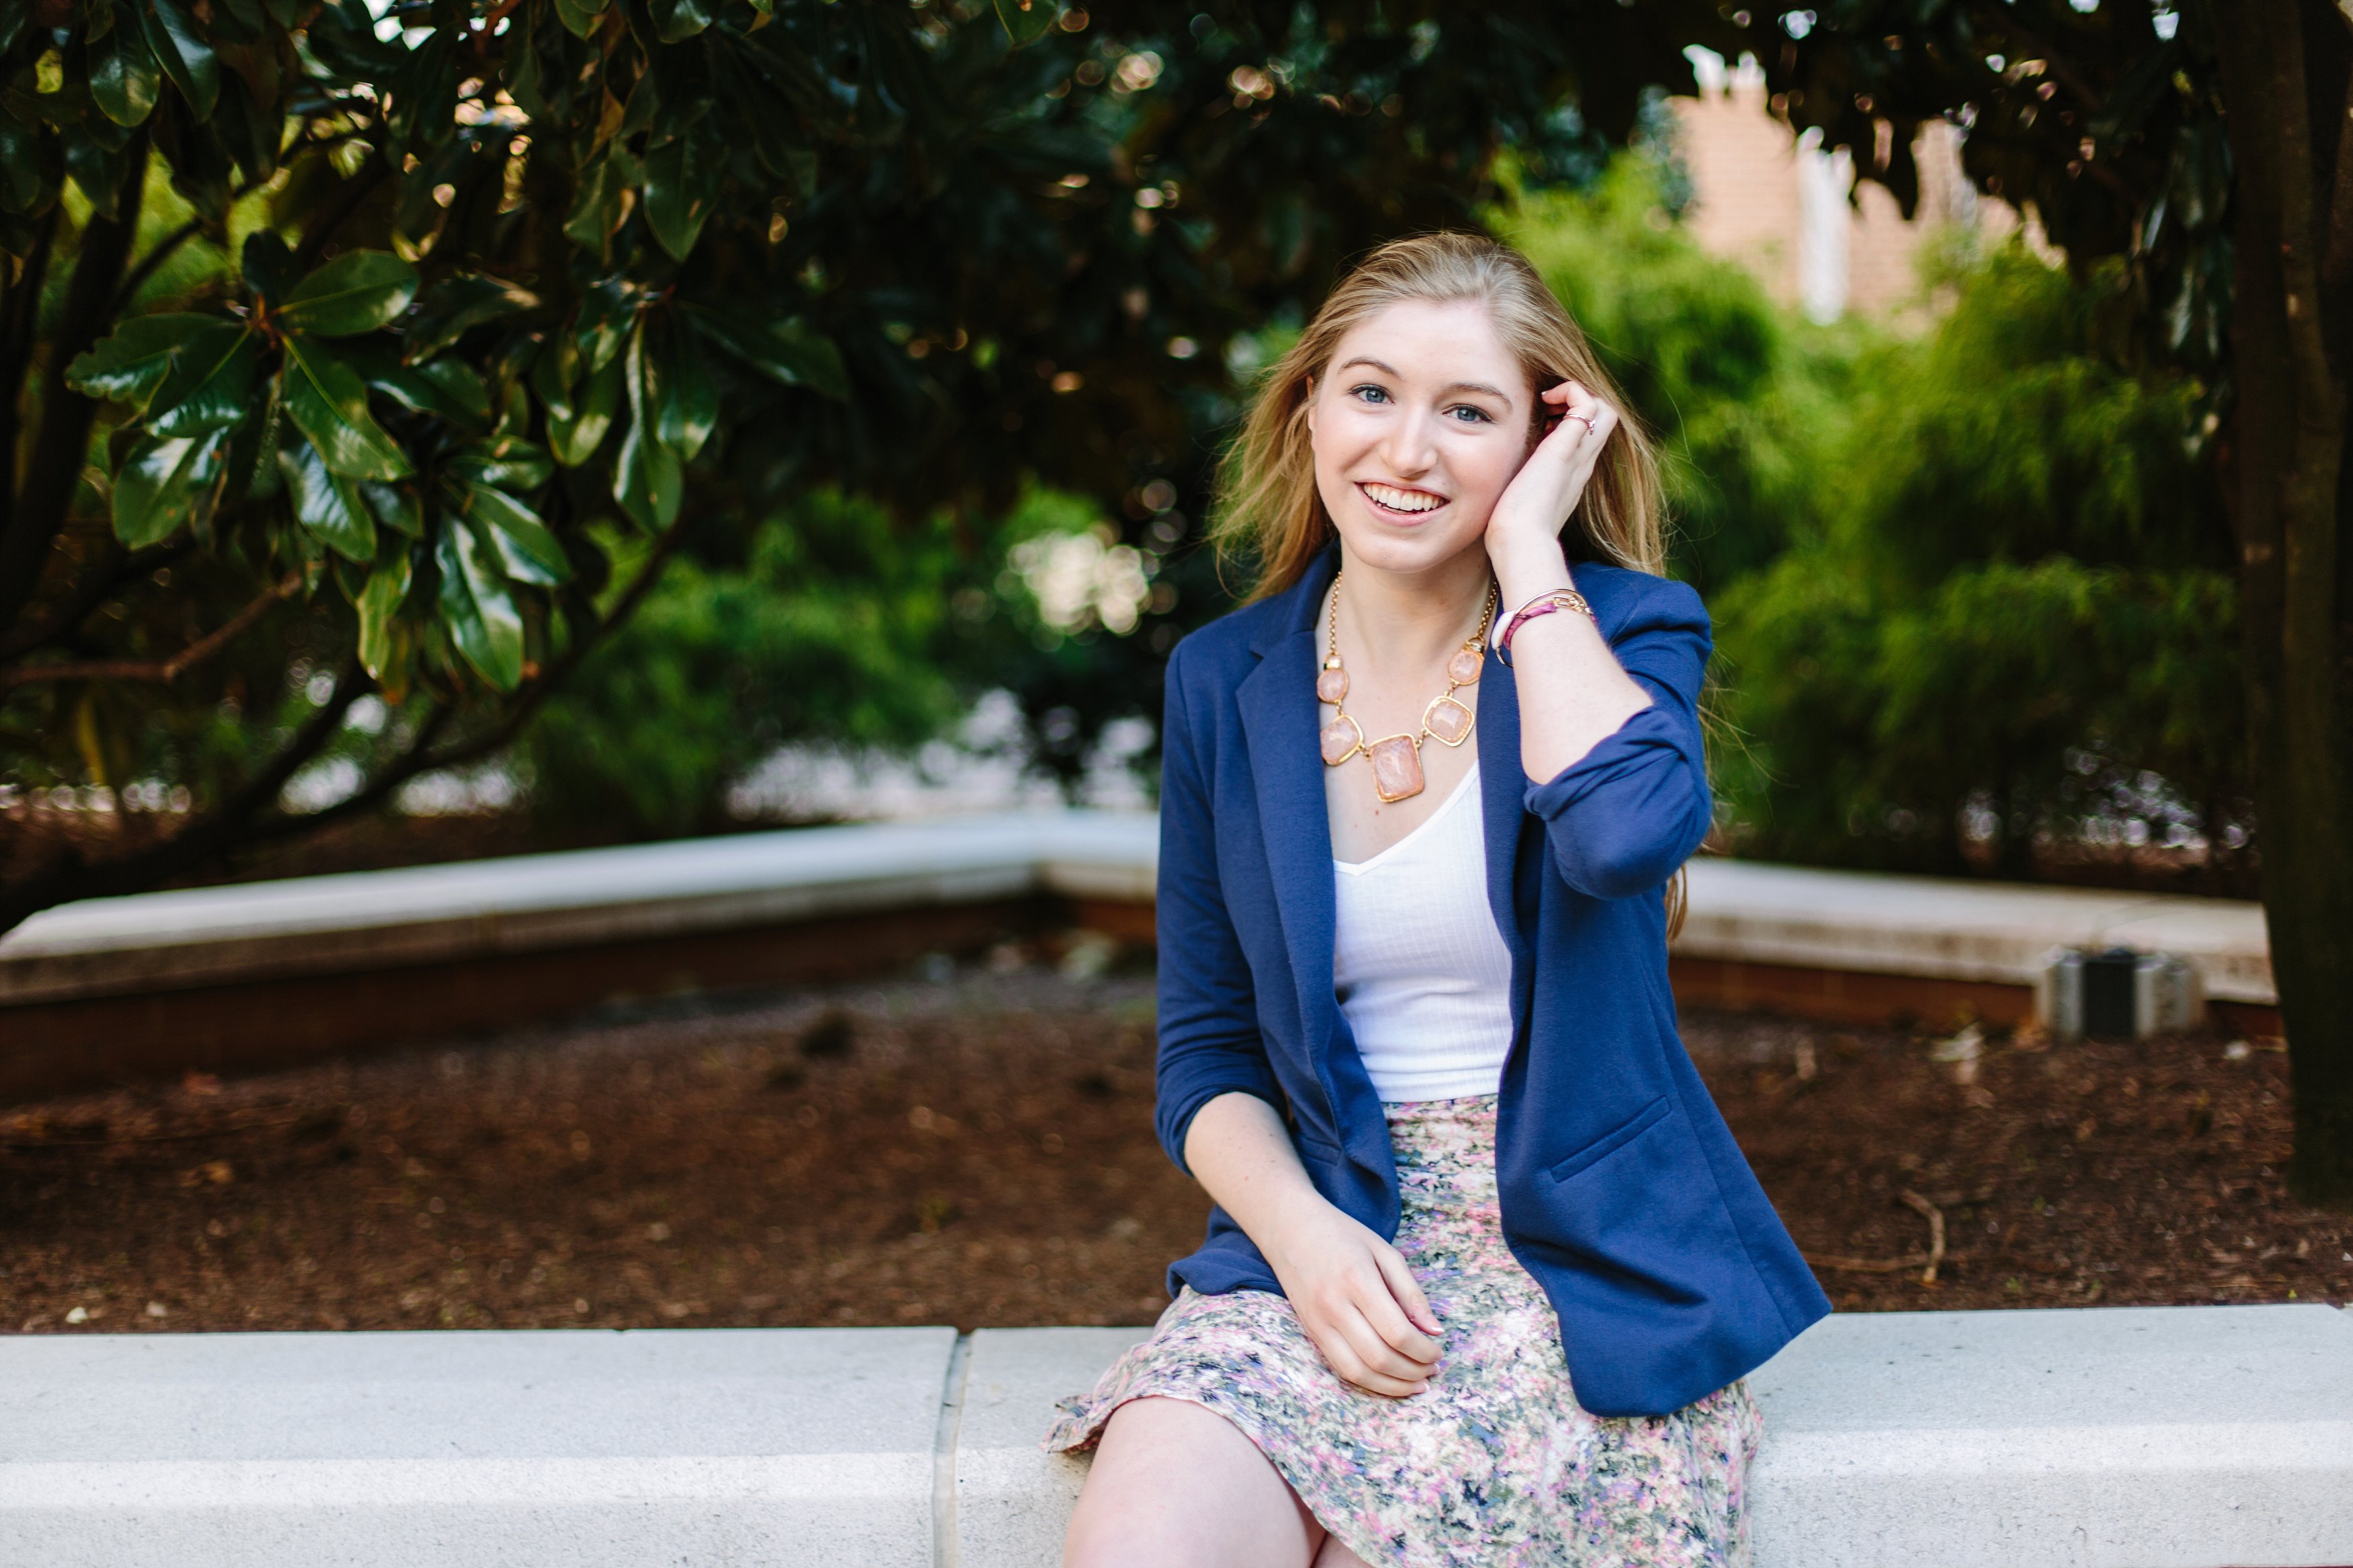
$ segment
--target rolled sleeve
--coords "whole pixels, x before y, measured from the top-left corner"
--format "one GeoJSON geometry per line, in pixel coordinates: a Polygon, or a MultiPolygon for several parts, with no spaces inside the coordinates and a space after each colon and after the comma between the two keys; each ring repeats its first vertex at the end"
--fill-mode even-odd
{"type": "Polygon", "coordinates": [[[1156,918],[1158,947],[1155,1131],[1165,1150],[1179,1168],[1191,1174],[1183,1152],[1191,1121],[1204,1105],[1222,1094],[1238,1091],[1253,1094],[1279,1108],[1284,1103],[1258,1020],[1252,976],[1220,889],[1211,805],[1179,670],[1185,650],[1181,644],[1169,664],[1166,688],[1156,918]]]}
{"type": "Polygon", "coordinates": [[[1530,784],[1524,796],[1527,809],[1542,820],[1555,865],[1568,885],[1593,897],[1619,900],[1661,886],[1695,851],[1709,831],[1712,810],[1697,701],[1713,644],[1708,617],[1697,593],[1683,583],[1656,578],[1610,640],[1613,655],[1652,700],[1576,763],[1550,780],[1530,784]]]}

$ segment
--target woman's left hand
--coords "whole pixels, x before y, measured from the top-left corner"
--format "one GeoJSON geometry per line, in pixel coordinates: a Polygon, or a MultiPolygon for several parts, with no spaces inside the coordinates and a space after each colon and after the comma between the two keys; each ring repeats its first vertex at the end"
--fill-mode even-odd
{"type": "Polygon", "coordinates": [[[1500,577],[1519,577],[1546,561],[1559,562],[1559,532],[1580,499],[1609,437],[1619,423],[1618,413],[1579,384],[1569,380],[1539,395],[1552,423],[1496,502],[1485,531],[1486,547],[1500,577]]]}

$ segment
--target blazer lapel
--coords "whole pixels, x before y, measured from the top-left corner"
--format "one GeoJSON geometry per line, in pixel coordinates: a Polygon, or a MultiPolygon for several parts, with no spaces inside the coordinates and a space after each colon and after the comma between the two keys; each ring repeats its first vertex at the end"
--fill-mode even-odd
{"type": "Polygon", "coordinates": [[[1519,846],[1525,821],[1525,780],[1521,752],[1520,720],[1514,679],[1489,649],[1486,655],[1477,703],[1477,732],[1488,892],[1498,931],[1514,958],[1515,971],[1525,972],[1529,946],[1518,916],[1514,886],[1519,846]]]}
{"type": "Polygon", "coordinates": [[[1264,847],[1297,994],[1305,1047],[1324,1083],[1337,1007],[1334,988],[1335,892],[1329,826],[1318,738],[1319,710],[1314,689],[1315,610],[1335,572],[1336,551],[1326,551],[1301,583],[1282,596],[1285,613],[1272,618],[1256,650],[1261,660],[1237,689],[1237,701],[1251,773],[1264,847]]]}

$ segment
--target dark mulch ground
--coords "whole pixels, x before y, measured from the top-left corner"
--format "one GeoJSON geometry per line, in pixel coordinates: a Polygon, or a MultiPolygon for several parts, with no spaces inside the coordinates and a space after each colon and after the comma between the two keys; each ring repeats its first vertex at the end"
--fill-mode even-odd
{"type": "MultiPolygon", "coordinates": [[[[1152,1142],[1149,982],[1133,977],[1072,984],[1037,969],[780,996],[733,1011],[616,1018],[252,1079],[117,1092],[0,1111],[0,1331],[955,1322],[960,1325],[1149,1321],[1161,1304],[1161,1268],[1196,1240],[1205,1202],[1152,1142]]],[[[2277,1173],[2288,1146],[2284,1056],[2263,1042],[2235,1051],[2221,1037],[2030,1049],[1989,1042],[1975,1069],[1933,1059],[1933,1041],[1890,1031],[1841,1031],[1743,1015],[1692,1015],[1686,1036],[1766,1184],[1841,1309],[2345,1300],[2353,1289],[2353,1220],[2294,1204],[2277,1173]],[[1931,1285],[1920,1282],[1934,1209],[1948,1248],[1931,1285]]]]}

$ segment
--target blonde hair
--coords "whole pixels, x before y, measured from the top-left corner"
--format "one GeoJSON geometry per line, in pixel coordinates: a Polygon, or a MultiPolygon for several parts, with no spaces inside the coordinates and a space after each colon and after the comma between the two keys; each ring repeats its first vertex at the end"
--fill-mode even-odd
{"type": "MultiPolygon", "coordinates": [[[[1620,416],[1577,505],[1563,526],[1572,556],[1663,575],[1665,553],[1663,490],[1656,448],[1572,318],[1518,249],[1482,234],[1440,232],[1395,240],[1373,251],[1336,285],[1293,345],[1265,373],[1240,434],[1221,459],[1211,537],[1221,563],[1247,567],[1246,604],[1281,593],[1298,584],[1335,531],[1317,489],[1307,414],[1312,388],[1346,333],[1392,304],[1411,300],[1484,302],[1505,346],[1538,392],[1572,379],[1615,408],[1620,416]]],[[[1679,867],[1665,892],[1668,941],[1679,934],[1688,909],[1685,876],[1679,867]]],[[[1541,431],[1541,401],[1532,415],[1531,442],[1541,431]]]]}
{"type": "Polygon", "coordinates": [[[1296,584],[1335,532],[1316,486],[1308,417],[1311,387],[1345,334],[1379,311],[1405,300],[1484,301],[1504,342],[1537,391],[1574,379],[1617,409],[1620,417],[1567,524],[1577,555],[1660,575],[1664,569],[1663,495],[1656,450],[1577,326],[1519,250],[1482,235],[1442,231],[1393,241],[1372,252],[1335,288],[1297,341],[1265,374],[1239,436],[1222,458],[1212,536],[1222,563],[1247,564],[1247,603],[1282,592],[1296,584]]]}

